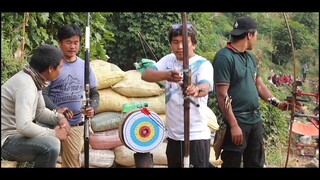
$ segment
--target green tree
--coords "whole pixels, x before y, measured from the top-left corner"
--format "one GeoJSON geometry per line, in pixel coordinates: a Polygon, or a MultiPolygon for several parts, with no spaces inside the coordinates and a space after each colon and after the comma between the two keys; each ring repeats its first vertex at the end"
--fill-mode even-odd
{"type": "MultiPolygon", "coordinates": [[[[26,62],[25,60],[15,60],[15,59],[11,50],[13,45],[11,43],[8,39],[4,39],[2,35],[1,38],[1,85],[8,79],[15,74],[20,70],[21,70],[23,66],[26,62]]],[[[5,29],[1,29],[1,32],[5,31],[3,30],[5,29]]]]}
{"type": "Polygon", "coordinates": [[[308,27],[307,30],[312,34],[318,33],[319,25],[319,12],[302,12],[300,13],[294,13],[292,17],[292,20],[296,21],[302,24],[306,27],[308,27]]]}
{"type": "Polygon", "coordinates": [[[147,12],[143,13],[121,12],[116,12],[111,16],[107,17],[107,20],[110,24],[110,28],[114,35],[115,42],[112,42],[107,45],[107,53],[110,57],[109,62],[115,63],[124,70],[134,69],[134,62],[139,62],[141,59],[146,58],[156,60],[151,53],[154,53],[157,59],[161,57],[170,52],[168,44],[167,31],[170,26],[175,23],[180,23],[180,13],[151,13],[147,12]],[[140,40],[138,35],[140,33],[143,39],[140,40]],[[150,51],[147,47],[147,43],[151,49],[150,51]],[[144,52],[143,46],[146,48],[144,52]]]}
{"type": "MultiPolygon", "coordinates": [[[[107,54],[111,57],[109,61],[119,65],[122,69],[127,70],[134,68],[133,63],[139,61],[143,58],[147,58],[155,60],[160,58],[170,52],[169,44],[167,34],[168,30],[172,24],[181,23],[181,13],[166,12],[152,13],[145,12],[137,13],[125,12],[127,13],[118,12],[107,18],[110,24],[110,28],[115,34],[116,42],[107,44],[107,54]],[[142,43],[137,33],[141,34],[145,41],[142,43]],[[151,47],[152,53],[147,47],[146,47],[145,42],[151,47]],[[151,54],[154,53],[157,59],[151,54]]],[[[215,38],[213,35],[213,26],[210,20],[214,13],[187,13],[187,21],[191,22],[197,31],[198,33],[198,44],[196,50],[197,53],[209,59],[212,59],[214,54],[212,53],[215,45],[215,38]]]]}
{"type": "MultiPolygon", "coordinates": [[[[83,36],[80,40],[83,42],[79,52],[79,56],[84,58],[84,36],[86,24],[86,13],[83,13],[45,12],[40,13],[36,12],[19,12],[13,13],[6,12],[1,14],[1,41],[2,45],[1,52],[2,50],[1,59],[1,82],[4,82],[22,68],[23,64],[25,64],[31,55],[33,50],[42,44],[52,44],[57,45],[56,36],[58,28],[66,24],[77,23],[83,30],[83,36]]],[[[106,44],[110,41],[114,41],[112,33],[106,28],[107,24],[106,17],[112,15],[111,13],[90,13],[91,17],[90,26],[90,32],[91,36],[90,41],[90,55],[91,59],[106,59],[106,44]]]]}
{"type": "MultiPolygon", "coordinates": [[[[291,42],[288,30],[285,23],[283,23],[283,24],[275,28],[273,39],[276,39],[276,41],[273,41],[273,45],[274,45],[276,49],[275,54],[275,62],[279,61],[279,65],[283,65],[287,63],[291,58],[292,60],[292,51],[291,42]]],[[[296,21],[289,21],[288,23],[292,34],[293,42],[294,47],[296,50],[301,48],[302,46],[307,44],[310,43],[311,39],[307,29],[304,25],[296,21]]]]}
{"type": "MultiPolygon", "coordinates": [[[[84,42],[84,36],[86,24],[86,18],[87,14],[79,12],[76,13],[72,12],[45,12],[37,13],[39,12],[22,13],[1,13],[1,25],[4,30],[2,35],[7,39],[13,44],[13,52],[18,48],[22,39],[24,40],[23,44],[25,49],[23,49],[28,57],[32,50],[42,44],[53,44],[57,45],[56,36],[58,28],[66,24],[77,23],[82,30],[83,36],[81,41],[84,42]],[[27,16],[27,20],[24,29],[22,24],[25,16],[27,16]]],[[[90,13],[91,17],[90,26],[90,32],[91,36],[90,43],[90,54],[91,58],[97,58],[106,59],[106,54],[105,47],[108,41],[114,41],[113,34],[105,27],[107,26],[106,17],[112,15],[111,13],[90,13]]],[[[84,57],[84,43],[80,50],[79,56],[84,57]]]]}

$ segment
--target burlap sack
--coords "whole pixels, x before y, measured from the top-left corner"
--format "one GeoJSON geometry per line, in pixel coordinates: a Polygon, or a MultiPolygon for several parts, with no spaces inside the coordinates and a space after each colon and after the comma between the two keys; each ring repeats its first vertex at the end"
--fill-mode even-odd
{"type": "Polygon", "coordinates": [[[97,89],[103,89],[108,88],[122,80],[125,76],[125,72],[121,70],[118,66],[112,63],[107,62],[102,60],[94,60],[90,62],[90,65],[96,77],[96,79],[98,83],[97,89]]]}
{"type": "Polygon", "coordinates": [[[1,168],[17,168],[18,162],[17,161],[13,161],[1,160],[1,168]]]}
{"type": "Polygon", "coordinates": [[[166,125],[166,115],[164,114],[158,114],[160,118],[161,118],[165,125],[166,125]]]}
{"type": "Polygon", "coordinates": [[[119,128],[119,123],[122,117],[122,113],[120,112],[112,112],[108,111],[106,112],[102,112],[97,114],[92,118],[91,125],[92,130],[95,132],[107,131],[108,130],[115,129],[119,128]]]}
{"type": "Polygon", "coordinates": [[[219,125],[218,125],[216,116],[212,110],[208,107],[206,107],[206,115],[208,119],[208,127],[210,128],[211,132],[214,132],[219,129],[219,125]]]}
{"type": "MultiPolygon", "coordinates": [[[[113,151],[111,150],[101,150],[89,149],[89,167],[92,168],[107,168],[111,167],[114,163],[115,155],[113,151]]],[[[85,166],[84,161],[84,153],[82,153],[81,156],[82,163],[81,166],[83,167],[85,166]]]]}
{"type": "Polygon", "coordinates": [[[97,113],[99,113],[109,111],[121,112],[122,110],[122,106],[125,102],[126,103],[130,102],[128,98],[117,93],[110,88],[106,88],[108,89],[104,89],[98,90],[100,97],[99,105],[97,109],[97,113]]]}
{"type": "Polygon", "coordinates": [[[125,76],[123,80],[120,81],[114,85],[112,87],[113,90],[122,95],[128,97],[148,97],[162,95],[160,94],[164,93],[164,89],[160,88],[160,87],[157,83],[153,82],[147,82],[141,79],[141,73],[136,70],[129,70],[131,71],[127,71],[125,76]]]}
{"type": "MultiPolygon", "coordinates": [[[[134,155],[135,152],[131,150],[124,145],[117,147],[114,149],[115,157],[115,163],[126,167],[130,167],[135,166],[134,155]]],[[[167,143],[166,142],[162,142],[164,143],[159,144],[159,146],[150,152],[152,154],[153,158],[153,164],[156,165],[167,165],[166,152],[165,154],[166,150],[167,143]]]]}
{"type": "MultiPolygon", "coordinates": [[[[208,107],[206,109],[206,114],[208,121],[208,126],[211,131],[211,132],[215,132],[219,127],[219,125],[218,125],[216,117],[213,111],[208,107]]],[[[166,115],[164,114],[158,114],[163,121],[165,125],[166,123],[166,115]]]]}
{"type": "Polygon", "coordinates": [[[120,146],[123,145],[123,144],[120,139],[118,133],[118,129],[111,129],[113,130],[109,130],[102,132],[95,132],[95,133],[90,135],[89,142],[92,149],[99,150],[109,150],[120,146]]]}
{"type": "Polygon", "coordinates": [[[164,114],[165,112],[165,93],[160,94],[162,95],[152,97],[136,98],[129,98],[127,99],[131,102],[141,102],[148,103],[148,109],[152,110],[158,114],[164,114]]]}

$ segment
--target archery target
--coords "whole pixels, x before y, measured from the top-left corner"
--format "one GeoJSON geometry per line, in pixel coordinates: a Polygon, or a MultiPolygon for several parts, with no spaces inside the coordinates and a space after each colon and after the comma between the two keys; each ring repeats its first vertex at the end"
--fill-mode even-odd
{"type": "Polygon", "coordinates": [[[162,143],[165,137],[166,133],[164,128],[165,126],[161,118],[153,111],[149,110],[150,114],[149,117],[143,113],[139,110],[135,110],[128,113],[123,117],[122,123],[119,129],[120,131],[119,135],[121,140],[125,146],[132,150],[136,152],[144,153],[149,152],[154,149],[160,144],[162,143]]]}

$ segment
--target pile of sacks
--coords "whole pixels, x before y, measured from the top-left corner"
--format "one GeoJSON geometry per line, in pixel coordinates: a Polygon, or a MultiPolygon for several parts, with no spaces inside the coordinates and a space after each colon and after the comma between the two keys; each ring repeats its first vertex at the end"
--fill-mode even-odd
{"type": "MultiPolygon", "coordinates": [[[[90,136],[89,140],[90,148],[89,155],[90,153],[89,162],[90,167],[134,167],[134,151],[127,147],[120,138],[119,133],[125,116],[122,112],[122,108],[123,104],[131,102],[141,102],[148,103],[148,109],[153,111],[158,114],[165,124],[165,96],[164,89],[160,87],[157,83],[152,83],[141,80],[141,73],[136,70],[122,71],[117,65],[101,60],[92,60],[90,65],[94,73],[99,84],[97,88],[100,94],[100,102],[96,114],[92,119],[91,124],[91,128],[93,132],[90,136]]],[[[166,140],[151,152],[153,158],[153,162],[154,166],[166,167],[167,163],[165,152],[166,146],[166,140]]],[[[213,133],[219,128],[215,115],[211,109],[207,106],[207,116],[209,121],[208,126],[213,133]]],[[[212,155],[211,162],[214,164],[220,163],[214,159],[214,150],[212,149],[212,155]]]]}
{"type": "MultiPolygon", "coordinates": [[[[90,136],[89,140],[90,148],[89,155],[90,153],[89,162],[90,167],[115,167],[119,166],[130,167],[134,166],[134,159],[133,153],[135,153],[124,145],[119,135],[119,130],[125,114],[122,113],[122,108],[123,104],[131,102],[143,102],[148,103],[148,109],[152,110],[158,114],[163,120],[165,119],[164,98],[164,90],[157,85],[159,84],[146,82],[141,79],[141,73],[135,70],[131,70],[126,72],[123,71],[115,64],[100,60],[95,60],[90,62],[90,66],[95,74],[98,84],[97,88],[100,94],[100,102],[96,114],[92,119],[91,124],[91,128],[93,132],[90,136]]],[[[157,155],[153,154],[154,159],[166,159],[164,158],[157,158],[157,155]]]]}

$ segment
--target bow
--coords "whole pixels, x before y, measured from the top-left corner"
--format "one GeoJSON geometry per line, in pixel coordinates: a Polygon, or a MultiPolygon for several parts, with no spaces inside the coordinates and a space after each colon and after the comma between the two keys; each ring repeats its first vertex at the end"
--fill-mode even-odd
{"type": "MultiPolygon", "coordinates": [[[[90,55],[89,57],[90,39],[90,23],[89,19],[90,15],[91,14],[87,13],[87,21],[85,35],[85,90],[85,111],[89,106],[90,108],[90,96],[89,77],[90,55]]],[[[84,127],[84,156],[85,168],[88,168],[89,166],[89,124],[90,118],[86,115],[85,114],[84,127]]]]}
{"type": "Polygon", "coordinates": [[[186,92],[185,92],[187,88],[191,83],[191,73],[189,67],[189,61],[188,42],[187,21],[186,14],[184,11],[182,14],[181,12],[182,24],[183,45],[183,89],[182,87],[184,98],[184,152],[183,167],[184,167],[188,168],[190,163],[189,161],[190,151],[189,153],[190,147],[189,139],[190,137],[189,127],[190,125],[190,98],[188,98],[186,92]]]}
{"type": "Polygon", "coordinates": [[[318,104],[319,93],[314,93],[316,94],[302,92],[301,90],[297,90],[297,86],[302,86],[302,85],[301,81],[297,81],[296,78],[296,67],[295,54],[293,40],[289,25],[288,24],[287,17],[285,13],[283,13],[288,30],[290,37],[292,49],[293,59],[293,68],[294,78],[292,96],[286,98],[286,101],[289,101],[289,104],[291,104],[291,116],[290,121],[289,134],[288,145],[287,154],[286,158],[285,167],[287,167],[290,150],[291,142],[292,131],[292,127],[294,122],[294,118],[297,117],[306,117],[308,121],[310,121],[319,131],[319,127],[310,120],[308,119],[310,118],[314,118],[316,119],[320,117],[311,115],[303,114],[296,113],[296,105],[297,101],[307,101],[302,99],[297,98],[297,96],[303,96],[301,95],[308,96],[312,96],[316,98],[316,104],[318,104]]]}
{"type": "Polygon", "coordinates": [[[298,95],[296,93],[297,89],[296,72],[295,49],[294,48],[293,40],[290,28],[288,22],[287,18],[286,13],[283,13],[286,24],[290,38],[292,50],[293,62],[293,88],[291,100],[291,113],[289,129],[288,146],[286,159],[285,166],[286,168],[287,166],[290,150],[291,141],[292,131],[292,125],[294,121],[295,113],[296,96],[298,95]]]}

